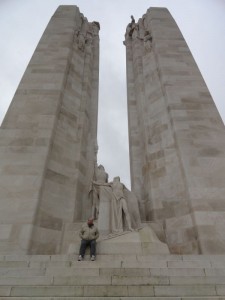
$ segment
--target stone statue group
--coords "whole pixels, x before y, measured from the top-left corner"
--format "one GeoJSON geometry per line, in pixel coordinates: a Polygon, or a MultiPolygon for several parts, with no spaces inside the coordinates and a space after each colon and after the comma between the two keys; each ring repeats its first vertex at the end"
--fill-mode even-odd
{"type": "Polygon", "coordinates": [[[120,177],[114,177],[113,181],[108,183],[108,175],[105,171],[104,166],[95,164],[94,177],[92,183],[92,187],[90,193],[92,200],[92,217],[96,219],[100,222],[101,219],[107,219],[108,228],[110,233],[120,233],[124,231],[133,231],[141,226],[141,222],[137,198],[134,194],[126,188],[124,184],[120,182],[120,177]]]}

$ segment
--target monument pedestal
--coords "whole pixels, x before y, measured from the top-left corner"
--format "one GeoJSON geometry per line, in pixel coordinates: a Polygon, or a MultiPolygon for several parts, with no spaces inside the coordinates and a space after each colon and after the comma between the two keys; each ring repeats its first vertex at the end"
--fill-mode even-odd
{"type": "Polygon", "coordinates": [[[159,240],[153,231],[150,227],[147,226],[137,231],[131,232],[124,232],[123,234],[104,240],[98,242],[97,247],[99,254],[137,254],[141,255],[154,254],[168,254],[170,253],[167,245],[159,240]]]}
{"type": "MultiPolygon", "coordinates": [[[[126,255],[135,254],[139,255],[158,254],[170,254],[168,247],[166,244],[160,241],[150,226],[146,226],[134,232],[127,231],[119,234],[113,234],[105,236],[100,236],[97,243],[97,255],[113,254],[117,255],[122,254],[128,254],[126,255]]],[[[67,253],[70,254],[79,254],[80,240],[78,232],[73,234],[74,240],[69,243],[67,253]]],[[[87,254],[89,253],[89,249],[87,249],[87,254]]],[[[76,228],[78,227],[74,225],[76,228]]]]}

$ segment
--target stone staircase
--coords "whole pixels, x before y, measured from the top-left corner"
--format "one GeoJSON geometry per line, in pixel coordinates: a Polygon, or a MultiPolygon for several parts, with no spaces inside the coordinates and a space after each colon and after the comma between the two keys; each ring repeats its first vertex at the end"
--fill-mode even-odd
{"type": "Polygon", "coordinates": [[[29,299],[56,300],[77,299],[88,300],[101,299],[170,299],[174,299],[178,300],[185,299],[218,299],[225,299],[225,255],[127,255],[98,255],[96,262],[90,262],[88,255],[84,261],[78,263],[77,256],[69,255],[32,255],[34,256],[23,255],[5,256],[0,256],[0,299],[22,300],[29,299]]]}

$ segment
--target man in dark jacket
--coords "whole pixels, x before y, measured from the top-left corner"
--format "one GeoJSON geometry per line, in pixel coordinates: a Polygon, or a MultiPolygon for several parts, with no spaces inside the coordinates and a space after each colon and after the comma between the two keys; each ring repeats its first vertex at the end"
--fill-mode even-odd
{"type": "Polygon", "coordinates": [[[79,254],[78,261],[82,261],[84,257],[87,246],[90,246],[90,252],[91,260],[93,261],[95,260],[96,252],[96,240],[99,236],[99,232],[97,227],[95,226],[93,222],[93,218],[89,218],[87,222],[82,227],[79,235],[81,239],[81,244],[79,254]]]}

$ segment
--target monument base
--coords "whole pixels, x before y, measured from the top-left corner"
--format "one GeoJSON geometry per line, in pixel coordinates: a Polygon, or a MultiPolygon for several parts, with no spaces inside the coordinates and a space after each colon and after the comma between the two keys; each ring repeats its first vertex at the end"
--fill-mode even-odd
{"type": "MultiPolygon", "coordinates": [[[[154,232],[149,226],[145,226],[137,231],[129,232],[131,231],[124,232],[120,234],[116,235],[111,235],[100,237],[97,243],[97,254],[136,254],[140,255],[155,254],[170,254],[168,247],[166,244],[160,241],[154,232]]],[[[68,248],[68,254],[78,254],[80,245],[79,241],[74,241],[74,243],[71,243],[68,248]]]]}

